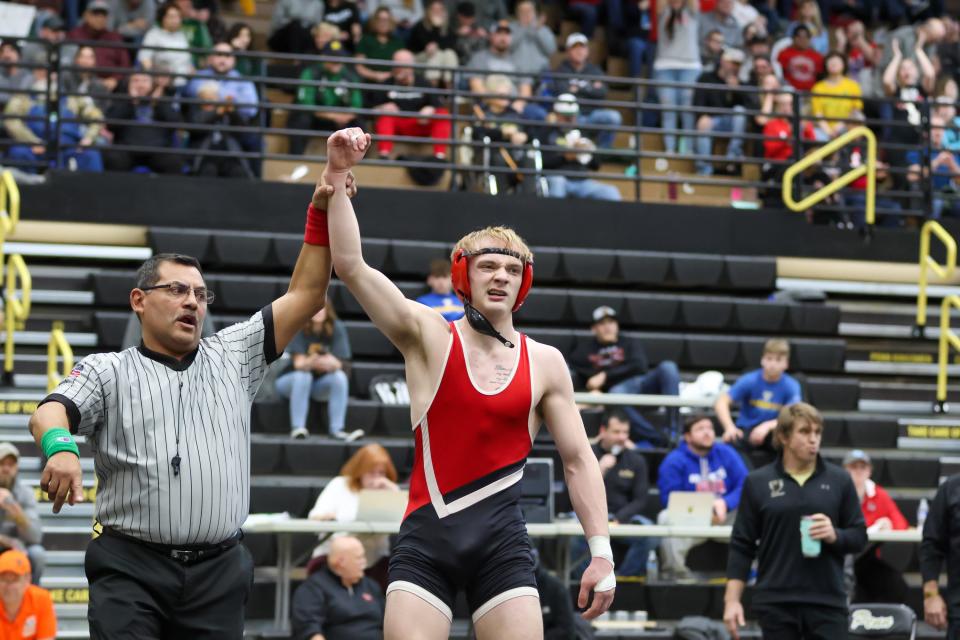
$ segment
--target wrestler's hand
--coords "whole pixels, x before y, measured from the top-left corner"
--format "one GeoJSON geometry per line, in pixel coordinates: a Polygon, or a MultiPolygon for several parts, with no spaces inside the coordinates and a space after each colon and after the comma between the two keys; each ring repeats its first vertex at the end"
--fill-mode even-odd
{"type": "MultiPolygon", "coordinates": [[[[314,207],[321,210],[326,211],[328,207],[328,199],[334,194],[335,188],[327,181],[326,171],[324,171],[317,183],[312,200],[314,207]]],[[[346,190],[348,197],[353,198],[356,194],[358,189],[356,180],[354,175],[351,170],[347,175],[346,182],[346,190]]]]}
{"type": "Polygon", "coordinates": [[[47,493],[49,499],[53,501],[53,512],[58,514],[64,502],[68,501],[70,505],[83,501],[82,482],[82,472],[79,459],[74,453],[67,451],[61,451],[51,456],[48,460],[42,474],[40,484],[41,490],[47,493]]]}
{"type": "Polygon", "coordinates": [[[371,142],[371,135],[364,133],[358,126],[345,129],[338,130],[329,137],[327,143],[327,166],[326,173],[339,174],[346,173],[362,160],[371,142]]]}
{"type": "Polygon", "coordinates": [[[582,579],[577,604],[580,609],[586,608],[591,592],[593,597],[590,607],[582,613],[583,618],[589,620],[594,619],[608,610],[614,600],[615,588],[605,591],[598,592],[594,590],[598,583],[613,572],[613,565],[606,559],[599,557],[594,557],[584,573],[582,579]]]}

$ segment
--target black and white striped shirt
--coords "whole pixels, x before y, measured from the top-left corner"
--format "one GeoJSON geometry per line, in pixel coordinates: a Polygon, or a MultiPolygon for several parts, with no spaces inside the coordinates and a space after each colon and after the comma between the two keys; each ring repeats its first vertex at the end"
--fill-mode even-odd
{"type": "Polygon", "coordinates": [[[244,322],[226,328],[201,341],[197,350],[180,361],[140,346],[115,353],[93,354],[84,358],[44,402],[57,401],[66,407],[71,432],[85,435],[94,450],[98,489],[96,509],[98,523],[142,540],[164,544],[200,544],[221,542],[235,533],[249,513],[250,433],[251,405],[269,364],[277,358],[272,311],[270,304],[244,322]],[[172,459],[180,455],[179,474],[175,474],[172,459]]]}

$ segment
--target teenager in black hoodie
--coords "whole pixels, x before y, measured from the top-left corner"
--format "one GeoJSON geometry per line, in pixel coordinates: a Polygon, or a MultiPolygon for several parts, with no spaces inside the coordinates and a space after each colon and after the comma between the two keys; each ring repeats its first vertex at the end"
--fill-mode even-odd
{"type": "Polygon", "coordinates": [[[735,640],[739,638],[738,628],[745,623],[741,599],[752,561],[758,559],[758,574],[752,605],[765,638],[781,640],[834,640],[847,637],[847,596],[843,575],[844,555],[861,552],[867,544],[866,528],[855,487],[848,473],[841,467],[824,461],[819,454],[823,428],[823,418],[813,406],[801,402],[784,407],[780,412],[774,434],[774,444],[781,451],[776,461],[750,473],[745,481],[730,544],[724,612],[724,621],[735,640]],[[801,549],[801,521],[808,518],[811,545],[804,545],[807,556],[801,549]]]}

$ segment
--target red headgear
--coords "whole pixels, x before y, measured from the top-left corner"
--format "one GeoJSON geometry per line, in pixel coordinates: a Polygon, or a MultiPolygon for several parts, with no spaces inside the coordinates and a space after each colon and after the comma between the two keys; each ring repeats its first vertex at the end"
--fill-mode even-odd
{"type": "Polygon", "coordinates": [[[516,312],[522,305],[532,286],[533,276],[533,261],[526,259],[519,253],[505,248],[487,248],[472,252],[465,252],[459,249],[454,254],[451,267],[451,277],[454,291],[463,303],[471,303],[471,293],[468,272],[468,258],[484,254],[499,254],[518,258],[523,264],[523,271],[519,291],[512,311],[516,312]]]}

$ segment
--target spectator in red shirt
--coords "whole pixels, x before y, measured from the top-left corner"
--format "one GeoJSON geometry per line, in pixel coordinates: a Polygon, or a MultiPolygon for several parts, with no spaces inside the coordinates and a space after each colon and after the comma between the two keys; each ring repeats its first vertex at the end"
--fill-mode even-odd
{"type": "Polygon", "coordinates": [[[811,47],[811,31],[806,25],[800,24],[794,28],[792,44],[781,51],[777,59],[783,70],[784,79],[796,89],[802,91],[808,91],[812,88],[823,68],[823,57],[811,47]]]}
{"type": "MultiPolygon", "coordinates": [[[[121,45],[125,42],[119,33],[108,30],[110,3],[106,0],[92,0],[87,6],[83,16],[83,22],[68,33],[66,39],[70,41],[98,41],[106,43],[117,43],[121,45]]],[[[97,67],[104,67],[125,69],[131,66],[129,52],[126,48],[110,46],[93,46],[97,67]]],[[[120,73],[99,72],[99,76],[111,92],[115,89],[121,76],[120,73]]]]}
{"type": "Polygon", "coordinates": [[[868,531],[903,530],[910,526],[891,497],[885,490],[870,479],[872,472],[872,461],[867,453],[858,449],[850,451],[844,458],[843,465],[850,474],[854,482],[860,500],[868,531]]]}
{"type": "MultiPolygon", "coordinates": [[[[868,532],[908,529],[909,525],[889,494],[881,487],[871,480],[872,464],[869,454],[856,448],[848,453],[843,460],[843,465],[851,476],[859,497],[868,532]]],[[[854,602],[905,602],[907,588],[900,571],[891,566],[882,558],[882,544],[873,544],[853,562],[855,581],[854,602]]]]}

